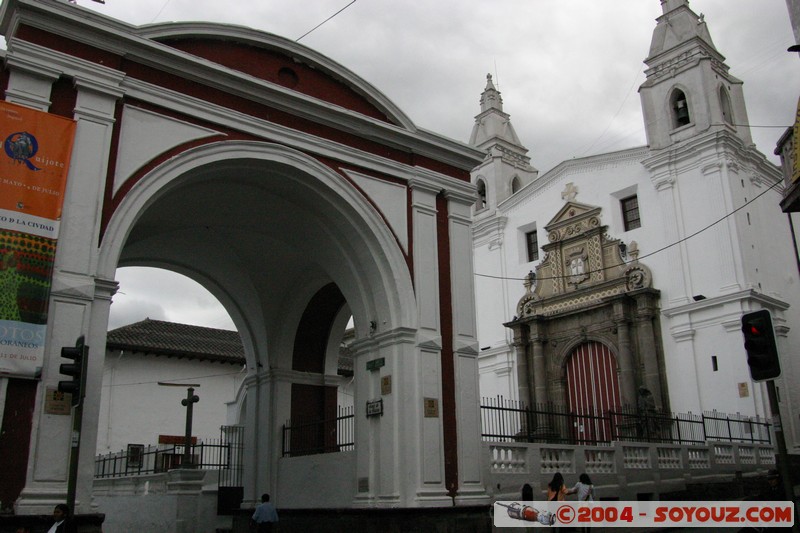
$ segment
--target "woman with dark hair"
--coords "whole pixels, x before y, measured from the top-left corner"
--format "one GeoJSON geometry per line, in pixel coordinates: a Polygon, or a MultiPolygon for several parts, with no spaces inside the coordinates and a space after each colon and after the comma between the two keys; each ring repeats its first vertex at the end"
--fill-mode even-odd
{"type": "Polygon", "coordinates": [[[46,533],[77,533],[77,529],[70,516],[70,508],[65,504],[57,504],[54,509],[53,514],[54,523],[46,533]]]}
{"type": "Polygon", "coordinates": [[[563,476],[560,472],[556,472],[548,485],[547,496],[548,501],[565,501],[566,495],[570,493],[565,484],[563,476]]]}
{"type": "Polygon", "coordinates": [[[587,473],[583,473],[579,476],[579,480],[573,488],[569,490],[569,493],[576,493],[578,501],[594,501],[593,492],[593,485],[587,473]]]}

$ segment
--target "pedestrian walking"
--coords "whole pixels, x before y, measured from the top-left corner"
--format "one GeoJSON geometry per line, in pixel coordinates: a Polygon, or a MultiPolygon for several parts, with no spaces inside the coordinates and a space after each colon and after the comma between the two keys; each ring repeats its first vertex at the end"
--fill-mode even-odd
{"type": "Polygon", "coordinates": [[[565,501],[569,490],[566,486],[563,476],[560,472],[556,472],[548,485],[547,492],[547,501],[565,501]]]}
{"type": "Polygon", "coordinates": [[[270,501],[270,495],[266,493],[261,496],[262,503],[257,507],[252,517],[252,521],[255,525],[258,533],[268,533],[272,531],[273,524],[278,522],[278,515],[274,506],[270,501]]]}
{"type": "Polygon", "coordinates": [[[578,501],[594,501],[594,492],[593,485],[590,478],[587,473],[583,473],[579,476],[579,480],[573,488],[567,492],[571,494],[577,494],[578,501]]]}

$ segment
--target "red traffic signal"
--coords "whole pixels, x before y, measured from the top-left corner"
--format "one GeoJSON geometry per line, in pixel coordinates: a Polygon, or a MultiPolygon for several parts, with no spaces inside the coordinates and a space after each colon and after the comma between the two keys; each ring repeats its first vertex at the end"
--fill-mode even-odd
{"type": "Polygon", "coordinates": [[[754,381],[763,381],[777,378],[781,374],[778,350],[769,310],[763,309],[742,315],[742,331],[744,335],[744,346],[747,353],[747,360],[751,376],[754,381]]]}

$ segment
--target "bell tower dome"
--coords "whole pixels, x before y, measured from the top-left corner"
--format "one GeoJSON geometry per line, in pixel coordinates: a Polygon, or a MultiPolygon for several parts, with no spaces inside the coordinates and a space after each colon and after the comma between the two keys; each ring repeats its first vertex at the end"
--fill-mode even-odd
{"type": "Polygon", "coordinates": [[[752,142],[742,88],[742,82],[731,75],[723,57],[714,46],[703,15],[698,15],[691,10],[687,0],[661,0],[662,14],[657,20],[648,56],[645,60],[647,80],[639,88],[642,103],[647,139],[651,149],[659,150],[700,134],[718,131],[726,131],[739,138],[745,146],[752,146],[752,142]]]}

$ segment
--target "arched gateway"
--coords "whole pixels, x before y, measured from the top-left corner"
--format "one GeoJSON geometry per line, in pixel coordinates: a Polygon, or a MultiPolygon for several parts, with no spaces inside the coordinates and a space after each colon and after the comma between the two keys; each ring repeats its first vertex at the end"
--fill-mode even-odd
{"type": "MultiPolygon", "coordinates": [[[[180,272],[200,282],[224,304],[240,332],[247,356],[244,502],[254,502],[263,491],[275,493],[280,507],[419,507],[488,502],[481,478],[470,216],[475,197],[468,175],[483,155],[468,147],[416,128],[385,96],[343,67],[294,42],[244,28],[209,24],[167,24],[135,28],[67,3],[32,0],[8,0],[0,9],[0,21],[9,46],[2,78],[7,101],[76,120],[77,127],[68,176],[51,292],[39,397],[59,380],[59,349],[84,334],[91,348],[77,499],[78,512],[89,512],[93,453],[109,306],[116,288],[115,271],[120,266],[156,266],[180,272]],[[355,327],[355,450],[334,461],[282,461],[280,426],[297,412],[324,414],[326,391],[337,385],[335,352],[345,323],[352,314],[355,327]],[[367,403],[382,399],[382,415],[367,417],[367,403]],[[318,501],[309,502],[309,482],[318,501]]],[[[49,414],[36,402],[29,446],[20,446],[30,465],[17,508],[20,513],[48,512],[66,490],[69,418],[49,414]]]]}

